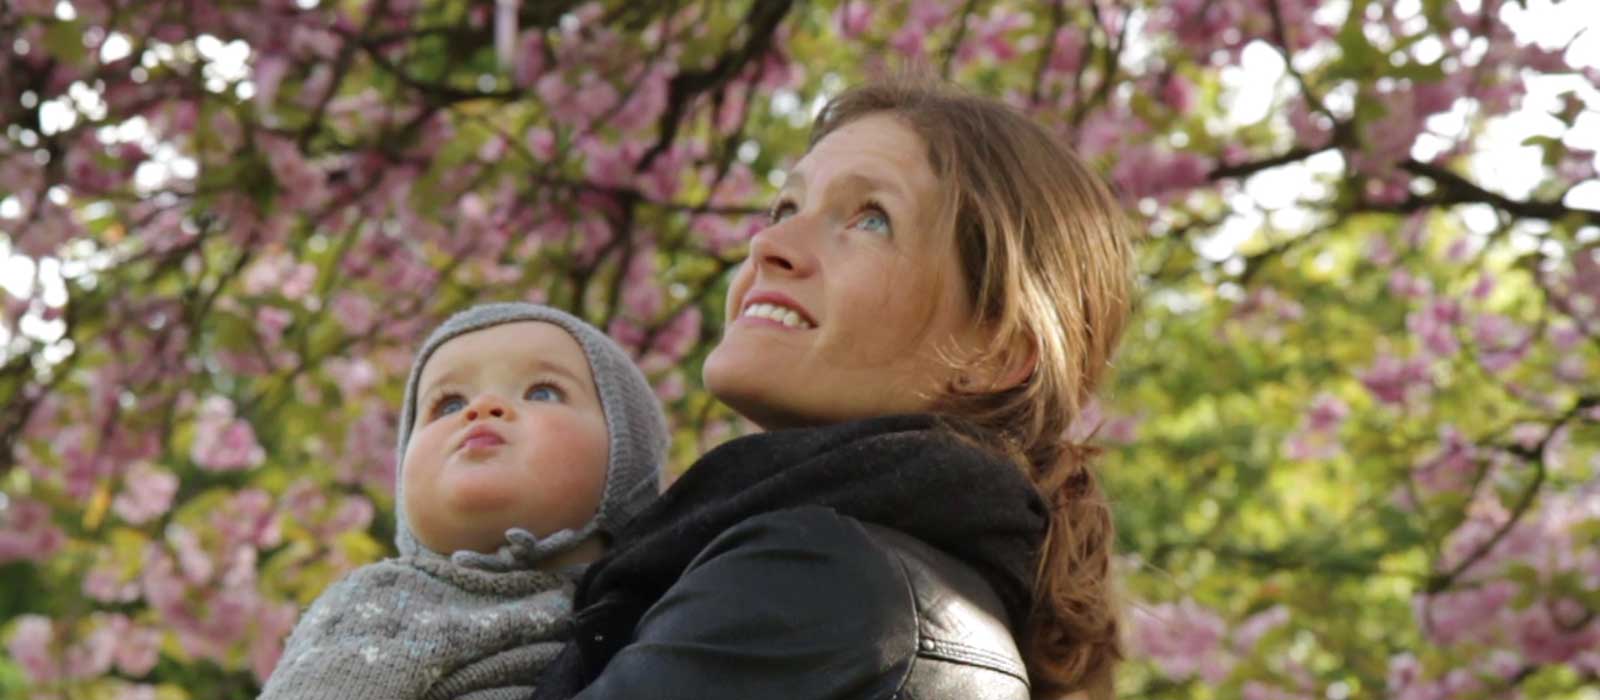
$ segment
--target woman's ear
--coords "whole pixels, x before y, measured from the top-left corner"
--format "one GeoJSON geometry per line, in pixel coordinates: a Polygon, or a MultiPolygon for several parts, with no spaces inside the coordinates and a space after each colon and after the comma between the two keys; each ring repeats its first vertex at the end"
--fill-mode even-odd
{"type": "Polygon", "coordinates": [[[1031,378],[1037,364],[1038,352],[1034,336],[1028,332],[1020,332],[1006,348],[988,358],[982,363],[959,376],[957,382],[958,389],[972,393],[998,393],[1021,385],[1031,378]]]}
{"type": "Polygon", "coordinates": [[[1036,368],[1039,354],[1035,340],[1030,332],[1019,333],[1000,358],[997,358],[998,367],[994,380],[990,386],[990,390],[996,392],[1009,390],[1019,386],[1031,379],[1036,368]]]}

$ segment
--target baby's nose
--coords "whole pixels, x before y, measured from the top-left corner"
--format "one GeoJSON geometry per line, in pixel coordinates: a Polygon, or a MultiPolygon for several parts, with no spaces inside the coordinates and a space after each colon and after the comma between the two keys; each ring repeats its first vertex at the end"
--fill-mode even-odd
{"type": "Polygon", "coordinates": [[[510,408],[508,404],[498,397],[492,394],[486,394],[481,396],[470,405],[466,412],[466,420],[473,421],[483,418],[507,418],[510,412],[510,408]]]}

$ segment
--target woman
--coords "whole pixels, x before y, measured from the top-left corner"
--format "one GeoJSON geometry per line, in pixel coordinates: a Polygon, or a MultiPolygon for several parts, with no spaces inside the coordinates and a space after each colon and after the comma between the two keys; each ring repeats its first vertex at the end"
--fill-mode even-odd
{"type": "Polygon", "coordinates": [[[1126,321],[1133,291],[1131,241],[1115,200],[1097,177],[1043,129],[998,103],[921,82],[866,85],[835,98],[818,117],[807,153],[789,175],[728,294],[726,332],[703,366],[707,389],[765,430],[711,450],[617,538],[611,553],[591,568],[579,588],[576,639],[540,681],[541,698],[1054,698],[1075,690],[1109,698],[1112,666],[1122,657],[1109,583],[1111,523],[1107,504],[1087,466],[1088,449],[1063,441],[1067,426],[1102,379],[1126,321]]]}

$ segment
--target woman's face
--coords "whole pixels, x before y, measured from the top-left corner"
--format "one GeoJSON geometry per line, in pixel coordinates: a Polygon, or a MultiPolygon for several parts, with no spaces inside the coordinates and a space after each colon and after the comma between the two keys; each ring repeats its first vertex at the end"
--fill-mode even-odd
{"type": "Polygon", "coordinates": [[[756,235],[725,302],[728,321],[723,337],[704,364],[704,378],[710,392],[765,429],[827,423],[928,409],[954,376],[940,350],[961,358],[960,349],[978,347],[951,234],[937,225],[939,186],[921,138],[891,114],[875,114],[856,119],[825,137],[796,165],[774,203],[772,224],[756,235]]]}

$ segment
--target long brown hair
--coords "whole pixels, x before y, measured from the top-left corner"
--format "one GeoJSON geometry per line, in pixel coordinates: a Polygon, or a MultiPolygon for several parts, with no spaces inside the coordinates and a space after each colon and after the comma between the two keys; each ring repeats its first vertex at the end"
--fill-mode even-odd
{"type": "Polygon", "coordinates": [[[993,335],[979,361],[993,361],[1020,346],[1035,352],[1033,373],[1017,387],[981,395],[950,387],[939,403],[942,411],[977,424],[981,439],[1021,461],[1051,510],[1049,527],[1034,583],[1035,604],[1020,641],[1037,697],[1051,697],[1082,689],[1095,699],[1112,697],[1112,671],[1123,655],[1111,573],[1113,529],[1110,507],[1091,470],[1094,449],[1068,440],[1067,429],[1103,381],[1130,313],[1135,289],[1132,230],[1111,190],[1064,144],[1039,125],[1001,103],[914,75],[868,84],[835,96],[818,116],[810,137],[811,147],[837,128],[869,114],[893,114],[920,136],[946,196],[941,222],[952,230],[965,286],[978,322],[993,335]]]}

